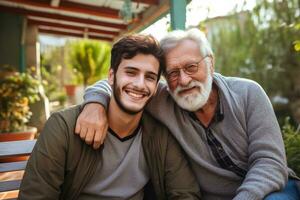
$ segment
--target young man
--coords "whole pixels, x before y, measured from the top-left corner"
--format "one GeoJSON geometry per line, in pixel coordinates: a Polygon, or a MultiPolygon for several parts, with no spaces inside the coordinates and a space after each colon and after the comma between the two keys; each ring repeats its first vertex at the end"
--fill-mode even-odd
{"type": "MultiPolygon", "coordinates": [[[[173,31],[160,42],[166,57],[166,68],[165,75],[168,85],[160,85],[156,95],[146,108],[150,113],[166,125],[171,131],[186,153],[196,175],[204,200],[227,200],[231,199],[238,200],[258,200],[265,199],[270,200],[276,198],[284,200],[299,200],[299,194],[296,185],[296,181],[291,179],[288,182],[288,171],[281,133],[271,104],[267,96],[261,87],[253,81],[234,77],[226,77],[214,72],[214,60],[213,53],[208,42],[203,33],[195,29],[187,31],[173,31]]],[[[98,102],[106,105],[105,98],[109,93],[99,94],[99,88],[105,87],[105,81],[87,90],[85,96],[86,102],[98,102]]],[[[86,105],[78,121],[82,128],[99,121],[88,118],[85,113],[92,109],[96,115],[104,111],[101,105],[92,103],[86,105]],[[84,122],[90,119],[89,123],[84,122]]],[[[86,139],[92,138],[92,128],[86,135],[86,139]]],[[[94,140],[99,141],[99,137],[94,140]]]]}
{"type": "Polygon", "coordinates": [[[103,148],[99,150],[94,150],[83,142],[78,136],[74,135],[75,123],[81,107],[78,106],[53,114],[47,122],[45,127],[39,138],[28,163],[20,189],[19,199],[23,200],[52,199],[104,200],[125,199],[139,200],[144,199],[155,199],[149,188],[151,184],[147,188],[148,194],[144,189],[150,178],[157,199],[199,199],[199,192],[198,185],[179,146],[171,136],[166,128],[142,111],[145,106],[156,92],[161,70],[164,60],[161,50],[156,40],[152,36],[132,35],[123,38],[113,46],[111,54],[111,68],[109,74],[109,83],[113,90],[113,96],[109,102],[108,115],[108,122],[109,128],[103,148]]]}

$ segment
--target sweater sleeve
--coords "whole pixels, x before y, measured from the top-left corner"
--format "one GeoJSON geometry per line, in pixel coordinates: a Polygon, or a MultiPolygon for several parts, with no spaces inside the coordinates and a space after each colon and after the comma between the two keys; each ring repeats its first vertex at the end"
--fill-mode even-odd
{"type": "Polygon", "coordinates": [[[26,167],[25,173],[20,187],[19,198],[21,200],[59,200],[61,193],[61,187],[64,181],[65,165],[66,156],[67,148],[67,135],[63,133],[67,132],[66,131],[66,127],[63,121],[58,114],[53,114],[47,121],[43,130],[39,137],[26,167]]]}
{"type": "Polygon", "coordinates": [[[107,80],[101,80],[90,86],[86,88],[84,95],[84,101],[83,105],[84,105],[88,103],[99,103],[103,105],[106,109],[108,106],[109,102],[112,91],[111,87],[108,82],[107,80]]]}
{"type": "Polygon", "coordinates": [[[239,199],[248,200],[258,200],[262,199],[267,195],[272,192],[280,190],[285,186],[288,178],[288,173],[285,154],[284,145],[280,129],[274,112],[271,103],[262,88],[256,83],[252,83],[249,89],[246,98],[246,115],[248,139],[248,166],[249,166],[247,174],[242,184],[237,190],[237,194],[234,200],[241,200],[239,199]]]}

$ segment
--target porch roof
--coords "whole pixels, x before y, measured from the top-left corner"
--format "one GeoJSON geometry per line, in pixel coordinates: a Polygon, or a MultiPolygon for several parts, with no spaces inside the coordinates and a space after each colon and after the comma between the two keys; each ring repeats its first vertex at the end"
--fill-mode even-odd
{"type": "Polygon", "coordinates": [[[25,16],[27,20],[27,24],[37,25],[39,33],[71,36],[78,37],[82,37],[94,39],[98,39],[108,41],[113,41],[122,35],[133,32],[137,32],[150,25],[168,12],[170,8],[170,0],[131,0],[132,6],[131,5],[132,20],[126,21],[120,14],[122,10],[128,11],[128,9],[124,9],[124,5],[127,0],[0,0],[0,11],[19,14],[25,16]]]}

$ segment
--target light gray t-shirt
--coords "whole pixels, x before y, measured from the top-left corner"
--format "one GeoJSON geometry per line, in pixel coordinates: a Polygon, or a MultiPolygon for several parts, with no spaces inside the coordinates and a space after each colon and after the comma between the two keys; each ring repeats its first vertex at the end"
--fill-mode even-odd
{"type": "Polygon", "coordinates": [[[144,195],[143,189],[149,180],[149,173],[143,151],[142,144],[142,132],[140,127],[135,133],[122,139],[118,137],[110,128],[104,143],[104,149],[98,153],[101,153],[101,161],[98,165],[95,174],[83,190],[78,200],[121,200],[125,199],[136,200],[142,200],[144,195]]]}

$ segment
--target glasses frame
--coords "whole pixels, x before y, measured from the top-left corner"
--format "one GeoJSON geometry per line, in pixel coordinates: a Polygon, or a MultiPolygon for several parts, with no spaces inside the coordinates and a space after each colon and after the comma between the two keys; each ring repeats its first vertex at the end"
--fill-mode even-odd
{"type": "Polygon", "coordinates": [[[172,82],[174,82],[178,80],[180,76],[180,71],[182,70],[185,74],[189,76],[194,74],[198,72],[199,68],[199,64],[204,60],[205,60],[205,58],[209,57],[208,55],[206,56],[204,56],[200,61],[188,64],[182,67],[178,67],[173,69],[166,72],[166,76],[165,76],[167,80],[167,81],[172,82]],[[190,73],[187,69],[193,65],[195,65],[196,69],[191,72],[190,73]],[[170,77],[171,73],[175,73],[174,78],[170,77]]]}

